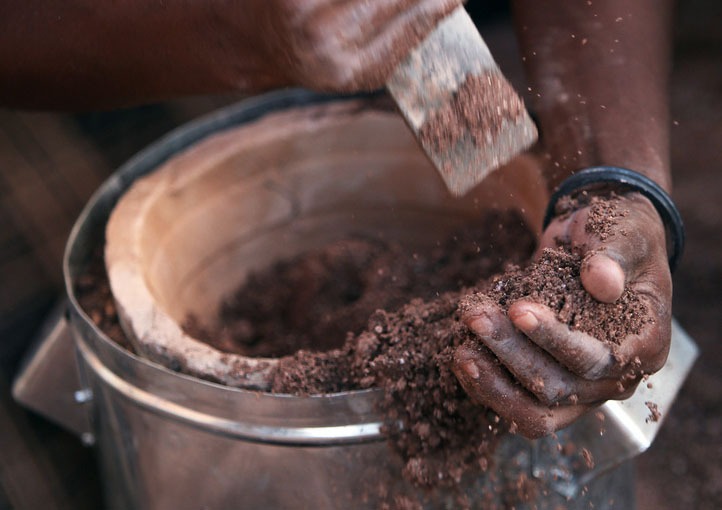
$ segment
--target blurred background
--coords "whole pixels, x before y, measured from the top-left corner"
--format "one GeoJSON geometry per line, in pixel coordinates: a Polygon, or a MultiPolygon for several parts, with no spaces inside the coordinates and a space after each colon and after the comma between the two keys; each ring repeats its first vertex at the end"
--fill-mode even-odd
{"type": "MultiPolygon", "coordinates": [[[[13,403],[9,389],[23,357],[36,338],[46,316],[62,296],[61,258],[70,228],[93,191],[129,157],[180,124],[241,98],[234,96],[189,99],[108,112],[61,114],[0,110],[0,509],[101,509],[101,487],[96,473],[93,449],[84,448],[76,438],[13,403]]],[[[674,70],[672,80],[672,158],[675,183],[673,196],[685,220],[688,238],[687,250],[674,277],[674,315],[701,348],[700,357],[652,448],[637,460],[639,510],[722,509],[722,255],[722,185],[719,177],[722,169],[722,3],[717,0],[688,0],[678,3],[675,24],[674,70]]],[[[513,37],[503,9],[493,8],[496,21],[482,32],[505,73],[514,81],[522,80],[513,37]]]]}

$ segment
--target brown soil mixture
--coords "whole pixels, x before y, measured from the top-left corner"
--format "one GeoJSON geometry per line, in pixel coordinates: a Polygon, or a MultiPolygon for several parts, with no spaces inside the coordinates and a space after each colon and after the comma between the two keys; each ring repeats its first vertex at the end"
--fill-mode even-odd
{"type": "Polygon", "coordinates": [[[87,272],[77,279],[75,291],[80,307],[87,312],[94,324],[110,338],[121,346],[131,351],[133,350],[131,345],[124,333],[118,319],[116,308],[104,267],[102,249],[98,248],[93,255],[93,259],[89,265],[87,272]]]}
{"type": "Polygon", "coordinates": [[[480,75],[468,75],[451,100],[428,117],[419,130],[419,136],[423,144],[441,152],[451,150],[465,136],[471,136],[476,145],[486,145],[501,129],[504,123],[515,123],[525,111],[523,102],[506,79],[499,72],[490,72],[480,75]]]}
{"type": "MultiPolygon", "coordinates": [[[[307,394],[379,387],[384,389],[383,410],[389,422],[398,424],[387,429],[391,443],[406,461],[405,477],[420,486],[454,486],[466,472],[475,469],[487,470],[498,436],[506,430],[495,415],[470,402],[451,370],[454,349],[466,341],[475,341],[473,335],[459,318],[459,303],[469,299],[473,288],[446,293],[430,301],[415,299],[395,312],[377,311],[369,318],[367,330],[356,336],[350,334],[343,348],[323,353],[304,351],[282,359],[275,376],[273,391],[283,393],[307,394]]],[[[545,250],[538,261],[523,270],[517,267],[492,280],[491,285],[480,282],[478,287],[483,289],[475,298],[494,299],[504,308],[515,299],[526,297],[550,306],[561,320],[572,327],[616,344],[629,333],[637,333],[648,320],[644,307],[635,294],[627,291],[617,304],[598,303],[584,291],[579,280],[581,258],[561,248],[545,250]]]]}
{"type": "Polygon", "coordinates": [[[411,250],[397,243],[355,238],[336,242],[288,261],[282,261],[265,271],[252,275],[237,292],[223,303],[216,322],[213,326],[204,325],[198,317],[190,316],[183,326],[190,335],[224,351],[256,357],[282,357],[303,350],[326,351],[343,345],[347,333],[358,334],[363,331],[371,314],[378,309],[394,311],[412,298],[430,299],[440,293],[473,285],[479,280],[500,273],[508,263],[520,264],[528,259],[534,247],[534,239],[516,213],[489,212],[478,221],[467,225],[442,243],[425,250],[411,250]]]}
{"type": "MultiPolygon", "coordinates": [[[[334,244],[272,268],[269,272],[256,275],[223,308],[220,323],[231,321],[216,332],[231,345],[248,345],[248,331],[280,331],[282,340],[277,346],[269,335],[269,343],[278,353],[292,346],[295,337],[304,348],[281,358],[272,380],[274,393],[319,394],[379,387],[384,390],[383,411],[387,419],[388,440],[405,461],[404,477],[422,487],[455,486],[466,472],[487,469],[498,437],[507,429],[493,413],[470,402],[450,368],[455,348],[474,337],[460,319],[459,303],[473,295],[497,301],[503,308],[523,296],[550,306],[565,324],[609,342],[617,342],[625,335],[636,332],[645,324],[645,309],[634,293],[627,291],[616,304],[600,304],[584,291],[579,278],[581,257],[565,248],[543,250],[540,259],[525,269],[515,265],[489,282],[488,278],[507,261],[528,260],[533,239],[518,218],[494,214],[485,221],[486,228],[466,230],[442,245],[441,253],[454,254],[451,258],[436,253],[404,255],[400,246],[382,247],[358,240],[334,244]],[[242,326],[243,336],[235,341],[227,335],[237,329],[233,324],[256,322],[254,315],[236,315],[262,309],[256,325],[242,326]],[[346,341],[335,349],[327,324],[344,321],[332,331],[346,341]],[[426,298],[413,298],[398,309],[388,308],[413,295],[414,290],[426,298]],[[383,276],[387,268],[399,276],[396,280],[383,276]],[[456,288],[432,297],[437,284],[441,289],[456,288]],[[300,324],[310,326],[305,332],[293,331],[300,324]],[[365,314],[348,322],[353,313],[365,314]],[[470,286],[469,276],[476,277],[476,284],[470,286]],[[303,281],[308,288],[295,288],[303,281]]],[[[608,201],[599,201],[598,207],[611,211],[608,201]]],[[[268,341],[255,338],[250,347],[268,341]]]]}

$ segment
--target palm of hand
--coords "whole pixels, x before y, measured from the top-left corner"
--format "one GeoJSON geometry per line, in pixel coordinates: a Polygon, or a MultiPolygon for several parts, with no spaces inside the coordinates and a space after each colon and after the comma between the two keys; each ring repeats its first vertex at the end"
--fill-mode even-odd
{"type": "Polygon", "coordinates": [[[618,300],[626,288],[638,295],[650,318],[638,333],[627,335],[614,344],[600,340],[560,322],[552,310],[541,304],[524,299],[513,302],[505,313],[494,301],[482,300],[463,310],[462,318],[476,334],[480,344],[474,345],[464,344],[456,351],[454,371],[471,398],[495,411],[529,437],[546,435],[569,424],[592,408],[609,399],[623,399],[631,395],[644,374],[654,373],[664,364],[669,348],[671,321],[671,277],[667,263],[664,228],[652,205],[637,193],[618,197],[613,227],[607,233],[590,228],[599,209],[590,204],[553,221],[542,236],[540,248],[557,246],[560,240],[585,254],[581,270],[581,280],[586,290],[598,301],[612,303],[618,300]]]}

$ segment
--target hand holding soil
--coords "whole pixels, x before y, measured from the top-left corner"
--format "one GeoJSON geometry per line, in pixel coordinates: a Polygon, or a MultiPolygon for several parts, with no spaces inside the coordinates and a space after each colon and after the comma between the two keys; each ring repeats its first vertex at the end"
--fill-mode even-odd
{"type": "Polygon", "coordinates": [[[624,399],[632,394],[642,376],[656,372],[666,361],[670,338],[672,288],[662,223],[652,205],[637,193],[604,200],[583,196],[561,213],[550,225],[542,237],[537,263],[524,273],[508,274],[499,278],[491,291],[466,298],[462,303],[462,319],[477,335],[478,342],[467,342],[457,349],[454,360],[454,371],[468,394],[476,401],[495,410],[500,416],[514,423],[522,434],[532,437],[542,436],[569,424],[592,407],[610,399],[624,399]],[[581,257],[581,264],[575,290],[572,260],[581,257]],[[553,252],[550,247],[567,246],[567,255],[553,252]]]}

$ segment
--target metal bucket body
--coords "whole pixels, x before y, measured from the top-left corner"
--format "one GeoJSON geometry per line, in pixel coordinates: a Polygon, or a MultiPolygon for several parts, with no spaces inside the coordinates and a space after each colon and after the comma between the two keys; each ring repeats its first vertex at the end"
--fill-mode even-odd
{"type": "MultiPolygon", "coordinates": [[[[401,477],[401,462],[388,447],[380,431],[382,417],[375,412],[376,392],[368,391],[313,397],[296,397],[259,393],[218,385],[172,371],[134,355],[114,344],[92,323],[75,298],[74,283],[103,239],[105,226],[114,204],[136,179],[153,171],[178,153],[217,132],[253,122],[275,112],[342,101],[293,90],[252,99],[180,129],[138,155],[115,174],[93,197],[76,225],[69,240],[64,269],[70,306],[69,320],[77,348],[84,405],[91,418],[91,429],[100,453],[109,508],[157,509],[294,508],[378,508],[386,496],[384,486],[391,494],[409,494],[428,508],[454,508],[456,494],[438,492],[426,493],[409,486],[401,477]]],[[[476,502],[493,500],[500,504],[508,499],[503,493],[491,494],[492,489],[518,480],[520,473],[536,480],[538,490],[530,501],[514,501],[513,508],[634,509],[633,478],[629,463],[622,463],[649,444],[635,444],[620,451],[599,444],[599,423],[582,420],[562,433],[566,439],[599,452],[611,450],[614,458],[604,459],[592,470],[550,453],[549,442],[533,443],[511,436],[500,446],[491,474],[475,476],[464,481],[460,489],[476,502]]],[[[606,421],[608,440],[616,441],[616,421],[606,421]]]]}

